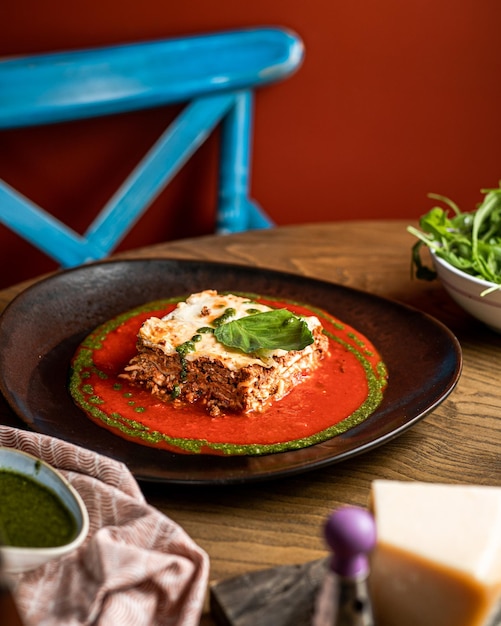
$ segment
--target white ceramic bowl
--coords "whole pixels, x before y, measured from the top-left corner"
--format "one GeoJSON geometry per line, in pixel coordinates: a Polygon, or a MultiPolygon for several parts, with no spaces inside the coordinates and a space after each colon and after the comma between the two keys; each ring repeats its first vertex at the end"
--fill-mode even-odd
{"type": "Polygon", "coordinates": [[[76,530],[71,541],[63,545],[54,547],[33,548],[4,546],[1,549],[3,568],[6,573],[19,573],[33,569],[52,559],[68,554],[83,543],[89,531],[89,519],[87,510],[81,497],[61,473],[45,462],[31,455],[16,449],[5,447],[0,447],[0,470],[8,470],[25,475],[52,491],[64,504],[73,516],[76,523],[76,530]]]}
{"type": "Polygon", "coordinates": [[[439,279],[448,293],[464,310],[494,330],[501,333],[501,288],[485,295],[480,294],[496,284],[470,275],[457,269],[431,251],[434,263],[439,279]]]}

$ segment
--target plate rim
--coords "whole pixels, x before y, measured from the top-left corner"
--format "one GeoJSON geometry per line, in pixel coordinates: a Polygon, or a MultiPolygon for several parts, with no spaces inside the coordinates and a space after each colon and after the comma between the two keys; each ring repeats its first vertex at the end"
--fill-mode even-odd
{"type": "MultiPolygon", "coordinates": [[[[0,315],[0,347],[5,334],[5,328],[27,301],[61,281],[71,281],[73,277],[102,271],[110,273],[115,269],[142,267],[145,263],[156,266],[182,266],[188,271],[202,267],[207,271],[232,272],[243,274],[251,273],[273,282],[277,280],[291,281],[295,284],[306,284],[319,289],[346,294],[351,298],[367,300],[389,310],[416,316],[435,329],[448,342],[454,362],[448,381],[437,398],[422,411],[408,418],[399,426],[381,436],[333,455],[325,454],[320,458],[310,460],[305,463],[290,464],[283,468],[257,471],[206,479],[202,476],[189,478],[146,475],[132,465],[131,470],[137,479],[142,481],[178,484],[234,484],[279,478],[300,473],[343,461],[380,446],[403,433],[425,417],[450,395],[459,380],[462,370],[462,352],[459,342],[453,333],[441,322],[430,315],[412,306],[356,288],[291,272],[218,261],[205,261],[194,259],[180,259],[162,256],[158,257],[141,257],[130,259],[113,259],[95,262],[69,269],[50,275],[31,285],[15,296],[0,315]]],[[[37,432],[57,437],[54,433],[41,428],[32,415],[27,416],[10,385],[6,382],[4,369],[5,355],[0,353],[0,389],[10,407],[23,423],[37,432]]],[[[299,455],[303,450],[325,447],[332,439],[306,448],[245,459],[272,457],[276,455],[299,455]]],[[[79,441],[69,440],[73,444],[88,447],[79,441]]],[[[367,336],[369,340],[378,345],[374,337],[367,336]]],[[[131,442],[131,446],[147,447],[131,442]]],[[[352,430],[363,428],[364,423],[352,430]]],[[[331,309],[329,313],[338,317],[331,309]]],[[[348,325],[350,319],[343,319],[348,325]]]]}

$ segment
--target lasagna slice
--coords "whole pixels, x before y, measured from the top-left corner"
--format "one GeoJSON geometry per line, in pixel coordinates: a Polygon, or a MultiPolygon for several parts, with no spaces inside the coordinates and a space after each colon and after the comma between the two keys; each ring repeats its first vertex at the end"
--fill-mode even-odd
{"type": "Polygon", "coordinates": [[[223,325],[252,316],[278,310],[236,295],[224,295],[210,289],[192,295],[163,318],[152,317],[145,321],[138,333],[136,354],[125,368],[122,377],[147,389],[161,400],[182,403],[202,402],[210,416],[215,416],[228,412],[262,412],[273,401],[281,399],[318,367],[328,350],[328,340],[317,317],[302,317],[289,313],[296,323],[305,324],[311,340],[303,349],[264,348],[243,350],[218,341],[218,329],[223,325]]]}

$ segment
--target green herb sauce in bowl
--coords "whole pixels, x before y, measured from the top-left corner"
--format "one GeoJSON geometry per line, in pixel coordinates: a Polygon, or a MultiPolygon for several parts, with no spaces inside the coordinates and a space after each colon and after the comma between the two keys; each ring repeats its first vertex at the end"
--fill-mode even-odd
{"type": "Polygon", "coordinates": [[[2,543],[1,549],[5,571],[12,573],[21,572],[33,569],[52,559],[69,553],[81,545],[88,534],[89,524],[88,514],[80,495],[62,475],[47,463],[29,454],[12,448],[0,447],[0,539],[2,543]]]}
{"type": "Polygon", "coordinates": [[[53,492],[42,484],[23,474],[8,470],[0,470],[0,535],[3,545],[22,547],[53,547],[63,545],[73,540],[77,533],[77,526],[75,518],[60,498],[53,492]]]}

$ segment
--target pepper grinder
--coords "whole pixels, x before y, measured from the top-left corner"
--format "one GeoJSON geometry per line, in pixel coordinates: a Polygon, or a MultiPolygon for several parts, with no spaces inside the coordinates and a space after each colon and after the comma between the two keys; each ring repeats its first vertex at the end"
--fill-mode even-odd
{"type": "Polygon", "coordinates": [[[326,576],[317,598],[313,626],[374,626],[373,612],[368,589],[369,555],[376,543],[376,531],[374,519],[368,511],[359,507],[347,506],[334,511],[328,518],[324,527],[324,534],[326,541],[332,552],[326,576]]]}

